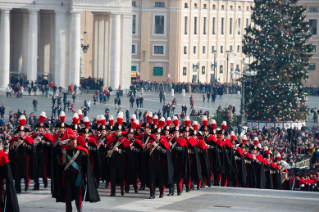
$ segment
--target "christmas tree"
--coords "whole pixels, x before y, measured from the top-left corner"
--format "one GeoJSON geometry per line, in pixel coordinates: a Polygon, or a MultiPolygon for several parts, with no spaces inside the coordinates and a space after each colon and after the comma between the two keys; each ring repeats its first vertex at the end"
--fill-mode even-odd
{"type": "Polygon", "coordinates": [[[272,121],[295,120],[305,120],[307,116],[307,108],[305,105],[307,95],[307,91],[303,84],[309,77],[307,71],[312,50],[312,44],[305,44],[311,35],[309,23],[305,21],[305,13],[306,9],[302,6],[296,6],[297,0],[275,0],[271,1],[263,0],[255,0],[251,19],[253,23],[245,29],[246,31],[243,42],[243,52],[248,56],[252,57],[253,61],[249,66],[250,71],[256,71],[257,75],[250,82],[245,84],[245,101],[247,105],[245,113],[249,120],[263,120],[272,121]]]}

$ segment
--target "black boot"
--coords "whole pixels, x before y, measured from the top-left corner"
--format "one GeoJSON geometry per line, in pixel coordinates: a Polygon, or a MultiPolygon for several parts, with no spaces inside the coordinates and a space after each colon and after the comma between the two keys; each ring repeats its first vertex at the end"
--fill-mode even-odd
{"type": "Polygon", "coordinates": [[[137,188],[133,190],[135,191],[133,192],[138,193],[138,189],[137,188]]]}
{"type": "Polygon", "coordinates": [[[121,189],[121,196],[124,196],[124,191],[125,190],[121,189]]]}
{"type": "Polygon", "coordinates": [[[146,184],[142,183],[139,189],[140,191],[145,190],[145,185],[146,184]]]}
{"type": "Polygon", "coordinates": [[[163,198],[163,193],[161,193],[159,197],[159,198],[163,198]]]}
{"type": "Polygon", "coordinates": [[[48,186],[48,181],[44,180],[43,179],[44,187],[45,188],[49,187],[48,186]]]}

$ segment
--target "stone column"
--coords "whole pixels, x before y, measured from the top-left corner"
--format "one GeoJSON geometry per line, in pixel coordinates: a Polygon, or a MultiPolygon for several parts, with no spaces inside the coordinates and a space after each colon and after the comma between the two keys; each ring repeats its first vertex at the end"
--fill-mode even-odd
{"type": "Polygon", "coordinates": [[[11,8],[1,8],[1,20],[0,41],[1,42],[0,49],[0,89],[4,91],[9,83],[10,71],[10,12],[11,8]]]}
{"type": "Polygon", "coordinates": [[[123,38],[122,43],[122,59],[121,64],[122,64],[120,80],[121,78],[121,87],[124,89],[128,89],[131,83],[131,61],[132,57],[131,55],[132,49],[131,51],[132,45],[132,39],[130,39],[132,36],[132,14],[123,14],[123,19],[122,24],[123,22],[122,30],[122,34],[123,38]]]}
{"type": "Polygon", "coordinates": [[[29,40],[28,49],[28,65],[27,76],[27,80],[33,80],[33,81],[37,80],[37,76],[38,56],[38,11],[40,10],[29,10],[29,23],[28,42],[29,40]]]}
{"type": "Polygon", "coordinates": [[[28,69],[28,39],[24,39],[27,38],[28,38],[29,28],[29,14],[27,11],[23,11],[23,22],[22,43],[22,71],[24,74],[25,79],[27,77],[28,69]]]}
{"type": "Polygon", "coordinates": [[[54,61],[54,81],[57,87],[62,86],[62,87],[67,86],[64,77],[66,65],[65,62],[66,62],[65,58],[66,46],[66,33],[65,24],[66,16],[66,12],[55,11],[55,49],[54,54],[55,52],[54,61]]]}
{"type": "Polygon", "coordinates": [[[80,78],[80,56],[81,46],[80,25],[80,11],[70,11],[71,15],[70,19],[70,58],[69,67],[70,65],[69,72],[69,85],[71,84],[79,86],[80,78]]]}
{"type": "Polygon", "coordinates": [[[111,45],[111,63],[110,74],[111,79],[110,84],[113,90],[115,91],[118,89],[120,81],[120,73],[121,49],[121,22],[121,15],[116,13],[112,13],[112,24],[111,45]]]}

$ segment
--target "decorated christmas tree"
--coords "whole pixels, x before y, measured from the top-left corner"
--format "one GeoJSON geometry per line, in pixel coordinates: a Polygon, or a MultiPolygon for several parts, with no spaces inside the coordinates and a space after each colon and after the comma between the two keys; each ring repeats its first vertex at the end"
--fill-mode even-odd
{"type": "Polygon", "coordinates": [[[307,95],[307,91],[303,84],[309,77],[307,71],[312,50],[312,45],[306,43],[311,36],[309,23],[305,21],[305,13],[306,9],[302,6],[296,6],[297,0],[254,0],[255,5],[252,8],[251,25],[247,27],[243,42],[243,51],[247,56],[251,56],[253,62],[249,66],[249,70],[257,73],[253,80],[245,84],[245,89],[246,115],[249,120],[263,120],[272,121],[295,120],[305,120],[307,116],[307,108],[305,105],[307,95]]]}

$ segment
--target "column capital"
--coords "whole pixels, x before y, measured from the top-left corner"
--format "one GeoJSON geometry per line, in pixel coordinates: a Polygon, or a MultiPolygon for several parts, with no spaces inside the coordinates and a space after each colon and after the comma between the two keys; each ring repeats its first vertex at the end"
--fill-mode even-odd
{"type": "Polygon", "coordinates": [[[113,12],[112,11],[111,16],[117,16],[123,14],[119,12],[113,12]]]}
{"type": "Polygon", "coordinates": [[[58,14],[63,13],[61,14],[65,13],[65,14],[69,11],[65,10],[54,10],[55,15],[56,14],[58,14]]]}
{"type": "Polygon", "coordinates": [[[33,9],[28,9],[29,13],[35,13],[39,12],[40,9],[32,8],[33,9]]]}
{"type": "Polygon", "coordinates": [[[75,10],[70,10],[69,12],[72,14],[79,14],[83,11],[75,10]]]}
{"type": "Polygon", "coordinates": [[[11,13],[9,12],[13,9],[11,8],[0,8],[1,12],[4,13],[11,13]]]}

